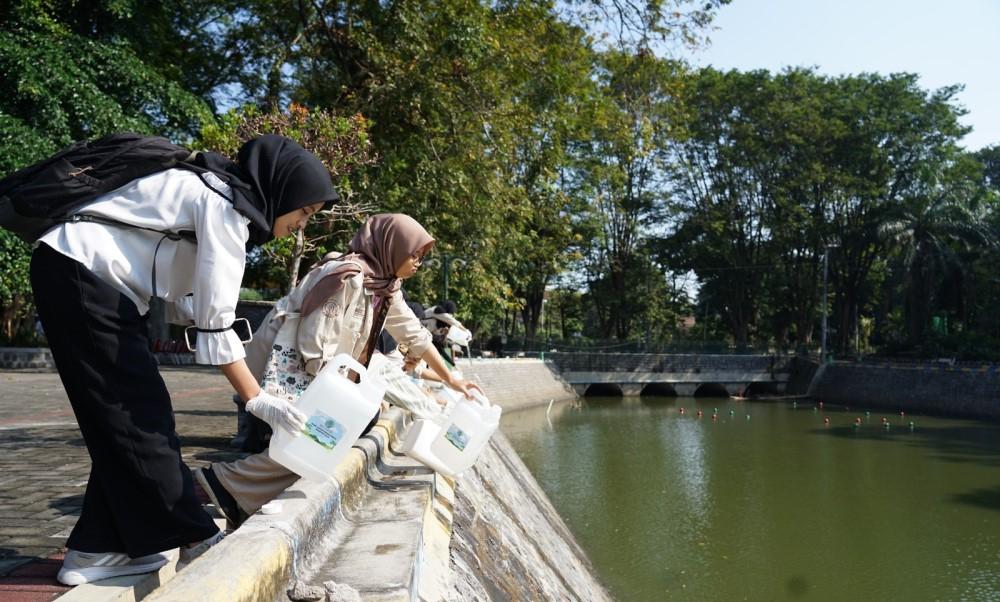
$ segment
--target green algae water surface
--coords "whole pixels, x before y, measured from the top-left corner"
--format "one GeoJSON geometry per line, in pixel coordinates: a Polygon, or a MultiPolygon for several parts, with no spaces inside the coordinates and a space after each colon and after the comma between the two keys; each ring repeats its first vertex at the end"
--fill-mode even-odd
{"type": "Polygon", "coordinates": [[[740,600],[867,601],[1000,600],[1000,424],[884,413],[839,407],[817,408],[813,401],[748,402],[725,399],[585,399],[580,402],[505,414],[503,430],[592,561],[600,578],[619,600],[740,600]]]}

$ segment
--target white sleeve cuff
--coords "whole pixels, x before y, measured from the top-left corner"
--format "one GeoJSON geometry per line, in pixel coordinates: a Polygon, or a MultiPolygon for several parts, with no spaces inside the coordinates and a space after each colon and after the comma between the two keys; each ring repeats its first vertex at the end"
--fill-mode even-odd
{"type": "Polygon", "coordinates": [[[246,352],[240,339],[232,329],[219,332],[198,332],[195,355],[195,362],[199,364],[222,365],[246,358],[246,352]]]}

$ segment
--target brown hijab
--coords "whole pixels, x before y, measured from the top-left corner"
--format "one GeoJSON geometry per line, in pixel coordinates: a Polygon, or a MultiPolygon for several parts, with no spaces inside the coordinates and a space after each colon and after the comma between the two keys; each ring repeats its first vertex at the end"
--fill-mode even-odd
{"type": "MultiPolygon", "coordinates": [[[[417,221],[404,214],[380,214],[370,217],[358,231],[349,244],[349,254],[328,253],[314,268],[333,260],[355,263],[362,266],[364,275],[364,286],[374,294],[383,297],[389,297],[401,288],[401,281],[395,274],[407,258],[415,254],[428,252],[436,242],[417,221]]],[[[357,274],[359,270],[355,266],[345,265],[335,270],[314,285],[304,298],[301,313],[308,315],[341,289],[345,279],[357,274]]]]}

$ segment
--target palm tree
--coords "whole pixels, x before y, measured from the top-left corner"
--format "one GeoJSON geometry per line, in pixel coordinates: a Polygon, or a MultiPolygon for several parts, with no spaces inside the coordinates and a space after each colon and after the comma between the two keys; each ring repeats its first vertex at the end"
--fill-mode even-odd
{"type": "Polygon", "coordinates": [[[946,188],[930,196],[920,196],[899,207],[881,228],[881,234],[893,242],[898,250],[904,272],[905,310],[908,340],[912,344],[919,343],[925,335],[942,283],[960,281],[964,269],[959,253],[978,248],[984,249],[994,244],[994,235],[984,224],[977,191],[959,185],[957,190],[946,188]]]}

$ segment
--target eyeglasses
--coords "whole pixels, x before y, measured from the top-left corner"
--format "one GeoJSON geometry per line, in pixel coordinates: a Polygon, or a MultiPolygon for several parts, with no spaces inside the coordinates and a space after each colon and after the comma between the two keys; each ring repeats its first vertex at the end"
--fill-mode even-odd
{"type": "Polygon", "coordinates": [[[414,266],[419,266],[423,263],[424,255],[419,253],[413,253],[410,257],[413,262],[414,266]]]}

